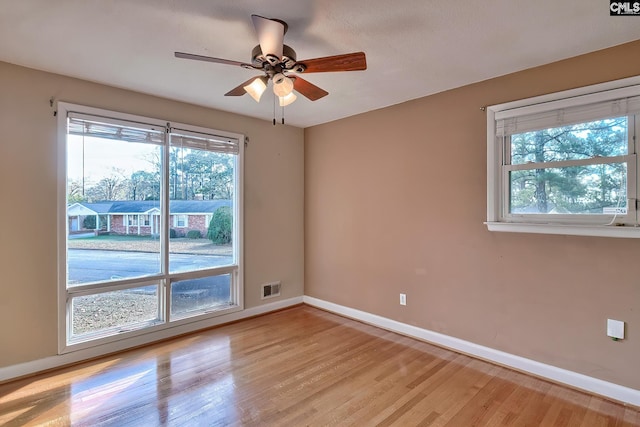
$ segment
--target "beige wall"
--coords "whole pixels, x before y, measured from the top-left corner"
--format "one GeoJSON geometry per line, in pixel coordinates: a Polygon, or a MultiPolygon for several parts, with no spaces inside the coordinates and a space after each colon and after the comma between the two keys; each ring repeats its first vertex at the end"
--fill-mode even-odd
{"type": "Polygon", "coordinates": [[[640,74],[640,41],[491,80],[305,130],[305,295],[344,305],[640,390],[640,262],[640,240],[489,232],[483,224],[486,218],[486,119],[479,107],[640,74]],[[606,318],[627,321],[628,339],[618,343],[606,338],[606,318]],[[407,293],[407,307],[399,306],[400,293],[407,293]]]}
{"type": "Polygon", "coordinates": [[[0,367],[21,363],[55,355],[57,351],[57,326],[56,184],[59,175],[56,164],[56,120],[48,103],[51,96],[59,100],[245,134],[251,138],[245,154],[245,308],[261,305],[259,284],[276,280],[283,280],[282,298],[301,296],[303,291],[303,129],[285,126],[274,126],[268,122],[190,105],[15,66],[0,61],[0,225],[0,367]]]}

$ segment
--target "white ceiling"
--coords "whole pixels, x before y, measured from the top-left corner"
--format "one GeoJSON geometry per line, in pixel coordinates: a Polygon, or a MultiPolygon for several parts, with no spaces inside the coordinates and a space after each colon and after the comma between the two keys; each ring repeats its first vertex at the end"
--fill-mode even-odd
{"type": "Polygon", "coordinates": [[[299,60],[359,51],[367,52],[367,71],[312,74],[303,77],[329,92],[329,96],[312,103],[301,96],[285,112],[287,124],[306,127],[391,105],[438,92],[630,41],[640,39],[640,17],[610,17],[607,0],[469,0],[463,1],[403,0],[315,0],[231,1],[197,0],[0,0],[0,61],[16,64],[268,120],[273,117],[272,99],[266,95],[258,105],[250,96],[224,97],[225,93],[258,73],[238,67],[173,58],[174,50],[250,63],[251,50],[257,43],[249,15],[254,14],[285,20],[290,27],[284,42],[296,50],[299,60]]]}

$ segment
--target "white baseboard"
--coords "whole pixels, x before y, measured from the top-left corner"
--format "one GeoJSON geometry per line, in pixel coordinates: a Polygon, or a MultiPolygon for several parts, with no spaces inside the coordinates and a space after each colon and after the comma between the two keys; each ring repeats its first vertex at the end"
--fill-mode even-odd
{"type": "Polygon", "coordinates": [[[380,316],[304,295],[303,301],[306,304],[367,323],[384,329],[412,337],[505,366],[528,373],[611,399],[636,406],[640,406],[640,391],[563,369],[460,339],[406,324],[380,316]]]}
{"type": "Polygon", "coordinates": [[[278,310],[303,303],[303,296],[281,300],[251,308],[171,328],[131,338],[67,353],[0,368],[0,383],[13,379],[72,364],[146,344],[202,329],[208,328],[226,323],[232,322],[278,310]]]}

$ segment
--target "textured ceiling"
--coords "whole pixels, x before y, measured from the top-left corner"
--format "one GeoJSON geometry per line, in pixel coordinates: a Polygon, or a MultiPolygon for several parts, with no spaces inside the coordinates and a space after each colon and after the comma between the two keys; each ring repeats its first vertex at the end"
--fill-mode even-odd
{"type": "Polygon", "coordinates": [[[330,95],[313,103],[301,97],[285,111],[287,124],[305,127],[392,105],[467,84],[635,40],[640,39],[640,16],[610,17],[607,0],[467,0],[452,2],[425,0],[298,1],[290,0],[259,1],[169,0],[0,0],[0,60],[16,64],[268,120],[273,117],[273,98],[265,95],[259,105],[247,95],[240,97],[224,97],[224,93],[258,73],[238,67],[174,58],[173,51],[180,51],[249,63],[251,50],[257,43],[249,15],[254,14],[285,20],[290,27],[284,42],[296,50],[299,60],[358,51],[367,52],[367,71],[314,74],[305,75],[306,79],[328,91],[330,95]]]}

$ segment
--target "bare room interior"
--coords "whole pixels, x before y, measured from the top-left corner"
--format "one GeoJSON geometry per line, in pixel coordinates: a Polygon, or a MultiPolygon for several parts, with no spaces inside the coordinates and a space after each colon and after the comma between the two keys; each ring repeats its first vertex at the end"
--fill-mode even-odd
{"type": "Polygon", "coordinates": [[[149,0],[105,2],[26,0],[0,3],[0,165],[2,297],[0,301],[0,424],[117,426],[192,425],[599,426],[640,426],[640,282],[638,277],[640,165],[636,136],[640,131],[640,3],[596,0],[518,2],[508,1],[438,3],[431,1],[292,2],[149,0]]]}

